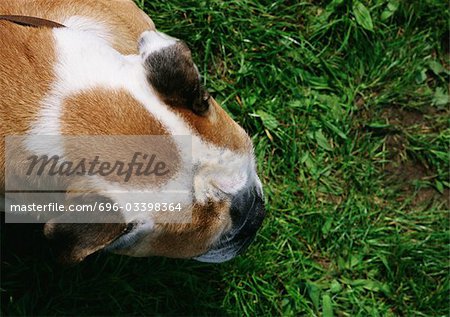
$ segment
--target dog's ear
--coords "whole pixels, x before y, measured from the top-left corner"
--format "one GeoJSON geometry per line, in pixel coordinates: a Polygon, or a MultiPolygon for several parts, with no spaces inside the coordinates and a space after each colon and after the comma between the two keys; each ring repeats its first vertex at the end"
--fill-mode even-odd
{"type": "MultiPolygon", "coordinates": [[[[52,248],[56,253],[59,261],[66,264],[74,264],[80,262],[86,257],[91,254],[102,249],[111,243],[125,232],[127,227],[121,216],[117,213],[94,211],[89,211],[89,215],[72,212],[66,212],[62,215],[47,222],[44,227],[44,234],[48,238],[52,248]]],[[[96,202],[100,203],[106,201],[104,197],[96,195],[91,195],[88,197],[78,198],[70,201],[68,204],[81,206],[82,204],[85,206],[89,204],[93,206],[96,202]]]]}
{"type": "Polygon", "coordinates": [[[202,87],[200,81],[200,76],[197,68],[193,61],[191,52],[187,45],[181,41],[168,37],[161,33],[152,31],[153,32],[145,32],[140,41],[140,50],[143,57],[146,70],[147,79],[152,86],[158,93],[165,103],[174,107],[181,107],[191,109],[195,114],[202,115],[209,109],[209,95],[202,87]]]}

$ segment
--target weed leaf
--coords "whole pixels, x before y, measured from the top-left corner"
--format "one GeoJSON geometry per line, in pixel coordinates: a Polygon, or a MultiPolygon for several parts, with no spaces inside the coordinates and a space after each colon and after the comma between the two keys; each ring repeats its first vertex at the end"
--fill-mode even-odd
{"type": "Polygon", "coordinates": [[[417,84],[421,84],[425,82],[427,78],[426,72],[427,70],[428,69],[424,68],[417,72],[415,79],[417,84]]]}
{"type": "Polygon", "coordinates": [[[328,294],[324,294],[322,298],[323,317],[332,317],[333,315],[333,311],[331,298],[328,294]]]}
{"type": "Polygon", "coordinates": [[[319,306],[320,295],[321,291],[320,288],[315,284],[311,282],[308,282],[307,284],[307,288],[309,296],[311,299],[311,300],[317,309],[319,306]]]}
{"type": "Polygon", "coordinates": [[[369,11],[366,6],[360,2],[356,1],[353,6],[353,13],[355,17],[358,24],[362,26],[365,30],[373,31],[373,24],[371,16],[369,11]]]}
{"type": "Polygon", "coordinates": [[[443,183],[438,180],[435,181],[436,188],[440,194],[443,194],[444,192],[444,187],[443,183]]]}
{"type": "Polygon", "coordinates": [[[433,100],[433,104],[437,106],[446,106],[449,102],[449,95],[445,92],[443,88],[439,87],[437,87],[435,92],[433,100]]]}
{"type": "Polygon", "coordinates": [[[272,131],[279,126],[279,122],[275,119],[275,117],[261,110],[259,110],[255,113],[261,118],[261,120],[263,124],[268,130],[272,130],[272,131]]]}
{"type": "Polygon", "coordinates": [[[428,63],[429,68],[433,71],[434,74],[438,75],[446,72],[445,68],[442,65],[442,64],[437,61],[433,60],[428,63]]]}
{"type": "Polygon", "coordinates": [[[391,17],[397,10],[399,6],[399,1],[397,0],[391,0],[387,5],[386,9],[382,12],[381,16],[381,20],[384,21],[385,21],[391,17]]]}
{"type": "Polygon", "coordinates": [[[333,221],[333,219],[334,218],[331,217],[327,218],[327,219],[325,223],[322,227],[322,231],[323,235],[327,235],[331,229],[333,221]]]}
{"type": "Polygon", "coordinates": [[[331,283],[330,290],[332,293],[338,293],[342,290],[342,286],[341,285],[337,280],[333,280],[331,283]]]}
{"type": "Polygon", "coordinates": [[[328,151],[332,151],[332,149],[328,141],[320,129],[319,131],[315,132],[315,138],[318,145],[324,149],[328,151]]]}

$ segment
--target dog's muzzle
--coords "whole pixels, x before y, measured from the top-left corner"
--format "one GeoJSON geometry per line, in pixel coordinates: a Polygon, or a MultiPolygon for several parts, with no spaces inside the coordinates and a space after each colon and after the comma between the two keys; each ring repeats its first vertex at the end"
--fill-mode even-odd
{"type": "Polygon", "coordinates": [[[238,193],[232,200],[231,209],[232,229],[223,235],[218,242],[214,244],[210,250],[204,254],[194,258],[194,259],[202,262],[215,263],[225,262],[244,252],[256,236],[257,230],[260,228],[265,217],[265,209],[262,194],[256,186],[251,188],[247,188],[238,193]]]}

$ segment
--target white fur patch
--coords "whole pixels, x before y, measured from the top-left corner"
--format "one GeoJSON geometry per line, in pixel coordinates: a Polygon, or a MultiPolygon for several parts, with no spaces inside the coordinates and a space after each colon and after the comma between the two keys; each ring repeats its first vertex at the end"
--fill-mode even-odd
{"type": "Polygon", "coordinates": [[[108,26],[104,23],[82,16],[72,16],[67,19],[63,21],[63,25],[69,28],[89,33],[102,39],[106,41],[112,45],[114,36],[109,30],[108,26]]]}
{"type": "Polygon", "coordinates": [[[141,36],[139,42],[139,50],[142,58],[145,59],[152,53],[158,51],[176,44],[177,39],[171,37],[161,32],[157,31],[145,31],[141,36]]]}

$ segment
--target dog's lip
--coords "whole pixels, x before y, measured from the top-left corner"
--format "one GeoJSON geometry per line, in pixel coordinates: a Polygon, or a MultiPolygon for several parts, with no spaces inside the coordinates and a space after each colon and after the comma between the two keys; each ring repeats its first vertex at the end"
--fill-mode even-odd
{"type": "Polygon", "coordinates": [[[193,258],[193,259],[201,262],[212,263],[222,263],[228,261],[232,259],[246,250],[251,243],[255,237],[249,237],[245,239],[238,242],[232,242],[226,245],[219,248],[213,248],[201,255],[193,258]]]}
{"type": "Polygon", "coordinates": [[[249,236],[242,238],[242,235],[236,230],[225,235],[217,242],[206,252],[192,259],[202,262],[213,263],[220,263],[225,262],[232,259],[236,256],[244,252],[255,238],[257,234],[253,234],[249,236]]]}
{"type": "Polygon", "coordinates": [[[118,236],[110,243],[103,249],[106,251],[114,251],[128,248],[131,244],[136,242],[140,237],[135,237],[134,239],[126,240],[123,238],[125,237],[131,233],[137,228],[138,224],[135,222],[131,222],[129,223],[128,223],[124,231],[118,236]]]}

